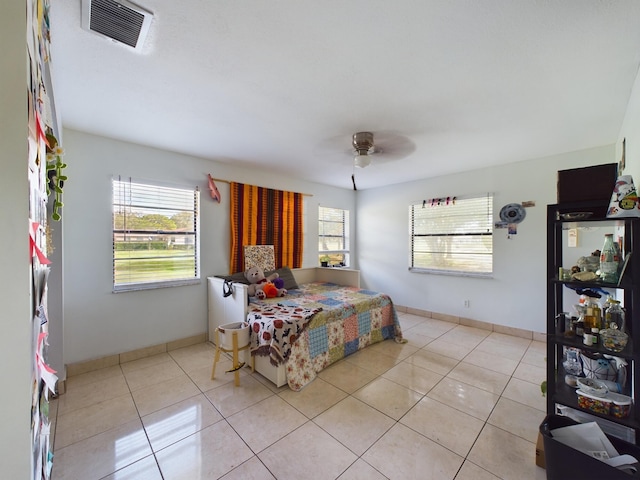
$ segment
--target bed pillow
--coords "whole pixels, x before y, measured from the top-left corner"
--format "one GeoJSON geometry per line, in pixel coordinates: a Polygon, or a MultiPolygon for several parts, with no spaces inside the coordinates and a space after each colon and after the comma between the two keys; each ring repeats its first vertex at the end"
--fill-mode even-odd
{"type": "Polygon", "coordinates": [[[274,272],[278,273],[280,278],[282,279],[284,283],[283,288],[288,289],[286,290],[298,289],[299,287],[292,272],[289,267],[282,267],[270,272],[265,272],[265,276],[269,277],[268,276],[274,272]]]}

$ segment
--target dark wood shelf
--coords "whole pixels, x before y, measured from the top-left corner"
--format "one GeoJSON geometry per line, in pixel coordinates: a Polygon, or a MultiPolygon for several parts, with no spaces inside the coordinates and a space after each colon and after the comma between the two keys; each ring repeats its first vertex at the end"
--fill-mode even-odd
{"type": "Polygon", "coordinates": [[[583,408],[579,406],[577,396],[576,389],[569,386],[564,382],[564,375],[557,381],[553,400],[555,402],[592,415],[616,423],[635,429],[640,429],[640,421],[635,419],[635,406],[632,405],[629,416],[625,418],[618,418],[611,415],[606,415],[583,408]]]}
{"type": "Polygon", "coordinates": [[[619,283],[610,283],[599,281],[585,282],[574,280],[567,281],[558,279],[557,276],[550,279],[550,282],[557,283],[572,289],[587,289],[591,288],[612,289],[612,290],[619,289],[628,289],[634,287],[630,272],[627,271],[619,283]]]}
{"type": "Polygon", "coordinates": [[[583,337],[573,336],[575,337],[569,337],[557,334],[551,334],[547,336],[547,341],[551,340],[554,343],[564,346],[577,348],[595,354],[610,355],[622,358],[626,360],[634,360],[636,356],[633,351],[633,345],[629,342],[623,350],[619,353],[610,351],[604,348],[601,343],[589,346],[583,344],[583,337]]]}

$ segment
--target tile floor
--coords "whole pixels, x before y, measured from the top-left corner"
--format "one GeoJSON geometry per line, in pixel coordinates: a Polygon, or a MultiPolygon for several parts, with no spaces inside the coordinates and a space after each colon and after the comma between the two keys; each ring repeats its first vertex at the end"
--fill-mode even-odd
{"type": "Polygon", "coordinates": [[[301,392],[294,392],[285,387],[278,389],[256,373],[243,369],[240,387],[234,387],[233,374],[223,374],[232,364],[228,359],[218,364],[216,380],[209,380],[215,348],[207,342],[67,379],[67,393],[52,403],[51,416],[55,426],[53,479],[167,480],[230,479],[433,479],[438,480],[545,479],[545,471],[535,465],[535,444],[539,424],[544,419],[545,401],[538,388],[545,375],[545,347],[544,343],[403,313],[399,315],[407,345],[386,341],[367,348],[329,367],[301,392]]]}

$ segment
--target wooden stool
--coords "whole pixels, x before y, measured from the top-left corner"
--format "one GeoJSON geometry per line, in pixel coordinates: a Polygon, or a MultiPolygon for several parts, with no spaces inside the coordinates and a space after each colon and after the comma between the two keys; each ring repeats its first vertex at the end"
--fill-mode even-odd
{"type": "MultiPolygon", "coordinates": [[[[226,349],[220,346],[219,331],[217,327],[214,334],[215,338],[216,350],[212,370],[211,379],[214,380],[216,365],[220,358],[220,352],[232,353],[233,363],[233,370],[235,377],[235,386],[240,386],[240,378],[239,371],[245,363],[239,363],[239,352],[250,348],[250,343],[241,347],[238,346],[238,331],[231,331],[232,339],[232,349],[226,349]]],[[[251,356],[251,371],[254,372],[254,367],[255,365],[253,356],[251,356]]]]}

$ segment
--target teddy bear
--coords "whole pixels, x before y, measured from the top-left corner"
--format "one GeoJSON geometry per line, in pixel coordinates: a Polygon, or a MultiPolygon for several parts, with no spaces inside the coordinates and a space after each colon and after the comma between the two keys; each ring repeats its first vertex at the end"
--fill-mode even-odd
{"type": "Polygon", "coordinates": [[[281,297],[287,295],[287,290],[283,288],[283,281],[279,278],[279,274],[275,272],[266,277],[262,269],[254,266],[248,269],[243,273],[249,284],[248,290],[249,296],[254,296],[261,300],[267,298],[281,297]]]}

